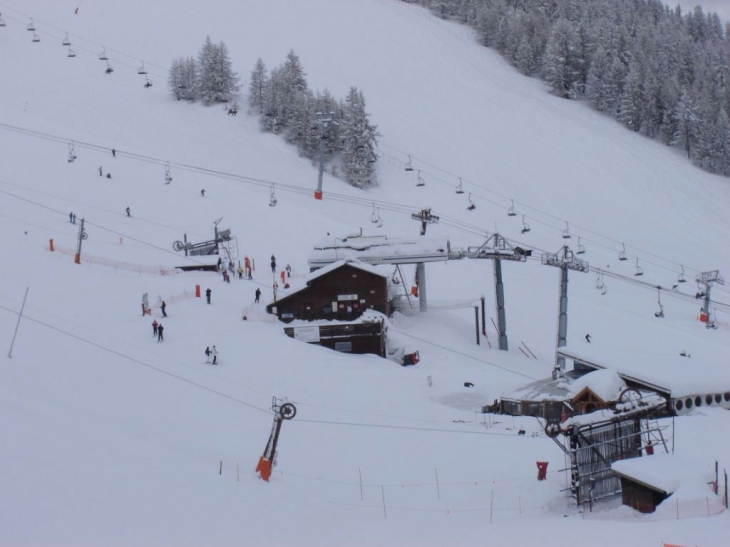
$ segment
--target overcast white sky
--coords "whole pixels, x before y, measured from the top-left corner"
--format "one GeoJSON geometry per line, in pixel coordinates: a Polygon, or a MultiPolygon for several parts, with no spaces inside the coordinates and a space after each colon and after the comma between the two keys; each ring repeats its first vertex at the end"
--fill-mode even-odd
{"type": "Polygon", "coordinates": [[[730,21],[730,0],[695,0],[667,1],[664,2],[673,8],[678,3],[682,6],[683,11],[691,10],[698,5],[702,6],[703,10],[707,12],[717,12],[724,23],[730,21]]]}

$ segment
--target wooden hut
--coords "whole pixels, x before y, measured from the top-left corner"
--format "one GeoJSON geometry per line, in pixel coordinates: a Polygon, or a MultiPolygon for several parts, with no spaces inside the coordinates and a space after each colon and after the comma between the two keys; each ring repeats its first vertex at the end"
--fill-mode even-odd
{"type": "Polygon", "coordinates": [[[325,319],[326,320],[352,321],[357,319],[367,310],[372,309],[387,316],[391,313],[388,298],[388,288],[389,276],[377,268],[353,259],[339,261],[312,273],[307,277],[303,286],[296,288],[266,307],[268,313],[276,315],[281,321],[288,322],[298,319],[309,321],[325,319]]]}

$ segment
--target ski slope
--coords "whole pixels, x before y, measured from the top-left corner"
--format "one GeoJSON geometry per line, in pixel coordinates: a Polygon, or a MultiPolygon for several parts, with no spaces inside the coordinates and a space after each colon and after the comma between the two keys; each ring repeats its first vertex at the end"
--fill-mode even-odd
{"type": "MultiPolygon", "coordinates": [[[[465,260],[427,266],[432,312],[395,315],[390,328],[417,346],[423,361],[408,369],[372,356],[343,355],[288,339],[263,309],[273,296],[268,261],[272,254],[300,280],[307,274],[307,255],[316,241],[360,231],[412,238],[419,228],[409,211],[431,206],[442,222],[428,227],[429,236],[448,238],[455,249],[480,245],[495,229],[515,244],[550,253],[581,241],[591,265],[635,281],[637,259],[646,283],[672,289],[682,266],[689,281],[676,290],[694,296],[696,273],[716,269],[730,276],[730,187],[726,179],[700,172],[676,151],[635,135],[583,105],[551,97],[540,82],[520,76],[492,51],[476,45],[470,30],[398,0],[253,0],[201,2],[0,0],[5,27],[0,28],[0,211],[2,267],[0,340],[9,351],[26,288],[31,287],[11,355],[0,368],[0,436],[5,440],[0,465],[0,545],[475,545],[582,545],[588,536],[597,545],[723,545],[730,528],[729,515],[662,521],[631,517],[609,504],[584,517],[565,496],[564,457],[535,420],[477,414],[482,405],[530,381],[550,376],[555,348],[559,272],[536,261],[504,264],[509,352],[474,345],[472,308],[439,310],[438,302],[473,301],[484,295],[493,309],[492,263],[465,260]],[[312,199],[318,171],[280,137],[260,133],[255,116],[173,101],[166,91],[166,69],[175,57],[195,55],[206,36],[225,42],[244,84],[258,56],[272,69],[293,49],[302,60],[310,87],[344,97],[351,85],[363,90],[371,117],[381,133],[378,187],[362,192],[325,173],[323,201],[312,199]],[[238,252],[255,260],[254,280],[226,283],[212,273],[157,274],[150,272],[193,263],[171,249],[175,239],[208,240],[220,218],[238,239],[238,252]],[[273,481],[264,484],[253,471],[271,430],[271,396],[286,397],[298,405],[298,417],[284,424],[273,481]],[[139,306],[143,292],[169,302],[164,342],[157,344],[139,306]],[[82,265],[73,264],[78,227],[67,220],[71,211],[88,222],[83,249],[82,265]],[[204,348],[216,344],[221,366],[206,366],[204,348]],[[537,483],[535,461],[549,461],[548,481],[537,483]],[[189,295],[198,285],[213,292],[211,305],[189,295]],[[115,72],[108,76],[98,56],[104,46],[115,72]],[[374,203],[379,205],[383,228],[369,223],[374,203]],[[32,43],[28,17],[33,17],[41,42],[32,43]],[[525,342],[539,358],[531,360],[516,348],[525,342]],[[68,144],[73,139],[78,159],[67,163],[68,144]],[[60,44],[68,31],[76,57],[60,44]],[[170,162],[173,183],[164,185],[165,162],[170,162]],[[136,72],[143,60],[152,86],[136,72]],[[257,286],[264,292],[260,306],[252,304],[257,286]],[[513,199],[519,216],[506,216],[513,199]],[[521,234],[523,214],[532,230],[521,234]],[[617,260],[624,243],[629,261],[617,260]],[[427,185],[415,187],[418,169],[427,185]],[[455,194],[460,177],[467,194],[455,194]],[[269,207],[272,186],[279,203],[269,207]],[[477,208],[467,212],[469,192],[477,208]],[[409,154],[415,171],[404,171],[409,154]]],[[[588,331],[597,344],[652,361],[687,351],[700,360],[723,364],[730,356],[730,315],[718,308],[714,332],[697,321],[700,302],[662,291],[666,318],[656,319],[656,290],[606,277],[607,295],[595,290],[596,274],[570,273],[569,346],[580,346],[588,331]]],[[[676,420],[675,451],[700,467],[728,467],[727,411],[702,408],[676,420]]],[[[716,286],[712,300],[730,303],[730,287],[716,286]]],[[[487,338],[496,346],[496,333],[490,325],[487,338]]]]}

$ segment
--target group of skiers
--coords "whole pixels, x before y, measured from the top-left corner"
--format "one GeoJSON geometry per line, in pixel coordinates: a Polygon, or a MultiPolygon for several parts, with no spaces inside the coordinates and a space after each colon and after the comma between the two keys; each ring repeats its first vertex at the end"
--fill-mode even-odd
{"type": "Polygon", "coordinates": [[[215,345],[213,345],[212,348],[206,347],[205,353],[206,357],[206,363],[211,363],[211,359],[213,365],[218,365],[218,352],[215,345]]]}

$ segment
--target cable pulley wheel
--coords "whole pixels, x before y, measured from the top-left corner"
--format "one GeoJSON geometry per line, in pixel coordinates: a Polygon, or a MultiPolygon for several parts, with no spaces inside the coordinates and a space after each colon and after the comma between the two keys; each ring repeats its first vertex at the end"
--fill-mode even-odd
{"type": "Polygon", "coordinates": [[[284,403],[280,408],[279,413],[282,418],[287,420],[292,419],[296,416],[297,410],[295,406],[291,403],[284,403]]]}

